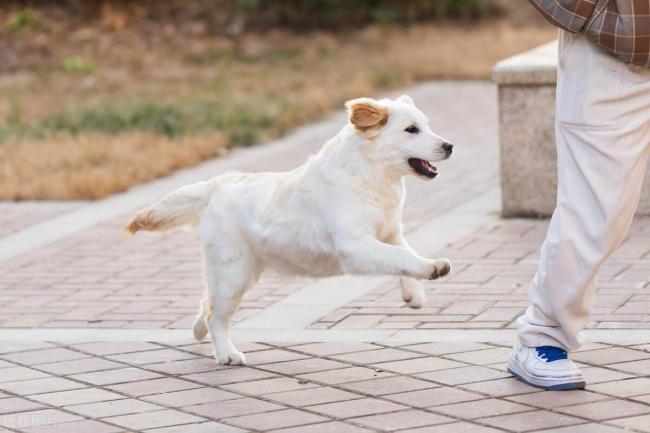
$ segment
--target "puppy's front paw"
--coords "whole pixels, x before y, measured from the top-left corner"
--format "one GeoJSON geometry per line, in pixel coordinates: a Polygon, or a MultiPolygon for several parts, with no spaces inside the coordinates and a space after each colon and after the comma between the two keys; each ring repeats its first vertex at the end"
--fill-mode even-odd
{"type": "Polygon", "coordinates": [[[445,258],[434,261],[433,266],[433,270],[430,275],[429,279],[432,280],[445,276],[449,273],[451,268],[451,264],[449,260],[445,258]]]}
{"type": "Polygon", "coordinates": [[[245,357],[243,353],[235,349],[235,350],[229,352],[224,350],[223,352],[219,351],[214,355],[216,359],[219,364],[228,365],[245,365],[246,361],[245,357]]]}

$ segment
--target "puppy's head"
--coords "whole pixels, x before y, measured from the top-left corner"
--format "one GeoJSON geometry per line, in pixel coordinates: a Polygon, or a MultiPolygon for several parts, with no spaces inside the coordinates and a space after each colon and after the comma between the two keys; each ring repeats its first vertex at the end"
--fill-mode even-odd
{"type": "Polygon", "coordinates": [[[346,102],[350,124],[356,133],[363,139],[365,154],[368,159],[389,167],[391,171],[402,175],[411,174],[426,179],[433,179],[437,174],[437,169],[433,163],[447,159],[451,156],[453,146],[431,130],[426,117],[415,105],[409,96],[403,95],[394,100],[387,99],[377,100],[369,98],[359,98],[346,102]]]}

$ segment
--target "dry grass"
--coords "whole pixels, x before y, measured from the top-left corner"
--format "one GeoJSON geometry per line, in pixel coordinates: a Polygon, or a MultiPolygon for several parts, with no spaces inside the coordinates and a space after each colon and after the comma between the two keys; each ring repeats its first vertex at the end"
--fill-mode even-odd
{"type": "Polygon", "coordinates": [[[219,155],[225,148],[223,137],[217,134],[200,137],[187,136],[174,139],[144,132],[111,135],[87,134],[75,137],[65,136],[51,137],[47,141],[7,142],[1,147],[0,156],[0,196],[14,200],[31,199],[95,199],[104,197],[133,185],[165,174],[180,168],[193,165],[205,159],[219,155]],[[56,147],[56,152],[49,152],[50,147],[56,147]]]}
{"type": "MultiPolygon", "coordinates": [[[[495,61],[553,39],[555,32],[547,27],[515,27],[503,21],[477,25],[424,25],[407,28],[374,26],[353,34],[316,33],[302,36],[280,32],[244,37],[240,54],[233,54],[231,46],[215,38],[165,42],[149,50],[136,43],[109,44],[97,43],[86,50],[85,61],[93,64],[93,72],[77,74],[56,67],[37,73],[27,70],[0,78],[0,134],[9,137],[0,147],[0,198],[12,199],[77,198],[100,198],[213,156],[227,146],[257,143],[282,134],[299,124],[316,119],[348,99],[428,79],[486,79],[495,61]]],[[[68,58],[74,53],[71,48],[65,48],[59,57],[68,58]]]]}

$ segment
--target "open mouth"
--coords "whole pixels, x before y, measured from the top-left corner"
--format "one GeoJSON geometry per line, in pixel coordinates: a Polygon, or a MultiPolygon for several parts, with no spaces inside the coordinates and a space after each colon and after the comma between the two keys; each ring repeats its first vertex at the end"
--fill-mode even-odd
{"type": "Polygon", "coordinates": [[[414,158],[409,158],[408,161],[409,165],[419,174],[428,178],[432,179],[436,177],[437,173],[437,168],[428,161],[422,159],[414,158]]]}

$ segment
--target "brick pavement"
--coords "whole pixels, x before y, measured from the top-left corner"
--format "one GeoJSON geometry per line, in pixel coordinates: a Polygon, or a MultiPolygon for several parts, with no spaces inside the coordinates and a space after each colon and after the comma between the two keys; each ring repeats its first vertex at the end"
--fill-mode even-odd
{"type": "MultiPolygon", "coordinates": [[[[371,328],[382,329],[490,329],[513,328],[515,320],[528,305],[527,289],[536,269],[539,248],[546,232],[547,221],[529,220],[505,220],[482,228],[446,247],[441,253],[450,258],[454,267],[450,277],[440,281],[425,283],[429,300],[425,308],[414,311],[402,302],[396,284],[379,287],[313,323],[313,328],[340,329],[371,328]]],[[[600,274],[592,321],[587,328],[602,329],[650,329],[650,218],[636,220],[629,236],[622,246],[606,263],[600,274]]]]}
{"type": "Polygon", "coordinates": [[[58,215],[74,210],[80,205],[74,202],[68,203],[60,202],[42,203],[33,202],[14,204],[15,203],[0,202],[0,237],[5,236],[58,215]]]}
{"type": "MultiPolygon", "coordinates": [[[[526,286],[534,271],[536,255],[546,227],[546,221],[495,220],[496,198],[487,208],[484,201],[498,189],[495,89],[486,83],[432,84],[412,89],[413,96],[431,118],[435,129],[457,142],[455,158],[440,167],[441,175],[432,183],[409,181],[405,220],[407,232],[420,251],[430,256],[438,248],[454,262],[451,277],[426,284],[430,301],[424,309],[414,311],[403,304],[394,281],[344,280],[363,293],[306,320],[304,327],[282,330],[282,318],[309,308],[303,297],[333,289],[336,282],[315,287],[313,280],[270,275],[247,294],[235,319],[241,325],[256,323],[270,338],[254,339],[256,328],[243,326],[235,341],[248,357],[247,367],[223,367],[213,361],[210,345],[192,342],[189,329],[201,288],[197,239],[186,233],[125,238],[118,232],[127,215],[100,219],[85,229],[0,263],[0,432],[108,432],[137,431],[190,433],[260,431],[287,432],[495,432],[546,431],[572,433],[650,432],[650,295],[648,288],[650,218],[638,220],[622,249],[607,264],[600,281],[592,329],[610,332],[604,341],[590,343],[573,355],[587,375],[588,387],[585,391],[542,392],[513,380],[505,371],[513,320],[527,306],[526,286]],[[438,237],[463,225],[460,207],[468,205],[483,223],[443,247],[438,237]],[[12,342],[33,328],[53,332],[48,340],[38,335],[12,342]],[[254,322],[275,308],[283,313],[268,322],[254,322]],[[405,339],[397,335],[410,330],[425,332],[405,339]],[[83,335],[102,330],[102,342],[83,335]],[[147,331],[146,338],[133,338],[129,331],[147,331]],[[636,343],[623,342],[628,334],[635,333],[636,343]]],[[[79,203],[39,210],[16,204],[0,204],[0,238],[34,229],[52,217],[86,207],[79,203]]],[[[227,168],[270,170],[294,166],[318,145],[289,137],[263,159],[247,158],[227,168]]]]}
{"type": "MultiPolygon", "coordinates": [[[[195,235],[185,232],[179,232],[157,236],[126,237],[121,234],[121,228],[126,220],[125,216],[98,225],[93,228],[41,249],[32,254],[21,256],[0,267],[4,276],[0,279],[0,327],[66,327],[151,328],[188,328],[197,310],[202,288],[199,245],[195,235]]],[[[234,321],[245,318],[295,290],[308,280],[294,280],[283,278],[271,273],[266,275],[265,280],[249,291],[234,321]]]]}
{"type": "Polygon", "coordinates": [[[543,392],[517,382],[503,371],[508,348],[493,344],[410,343],[405,345],[374,343],[250,343],[241,347],[248,352],[249,367],[227,367],[214,364],[209,344],[187,344],[98,342],[75,344],[47,343],[5,345],[0,351],[0,427],[8,431],[35,432],[212,432],[268,431],[281,432],[463,432],[534,431],[597,432],[650,431],[650,379],[646,378],[650,361],[650,346],[587,345],[574,356],[583,366],[589,385],[585,391],[543,392]]]}

